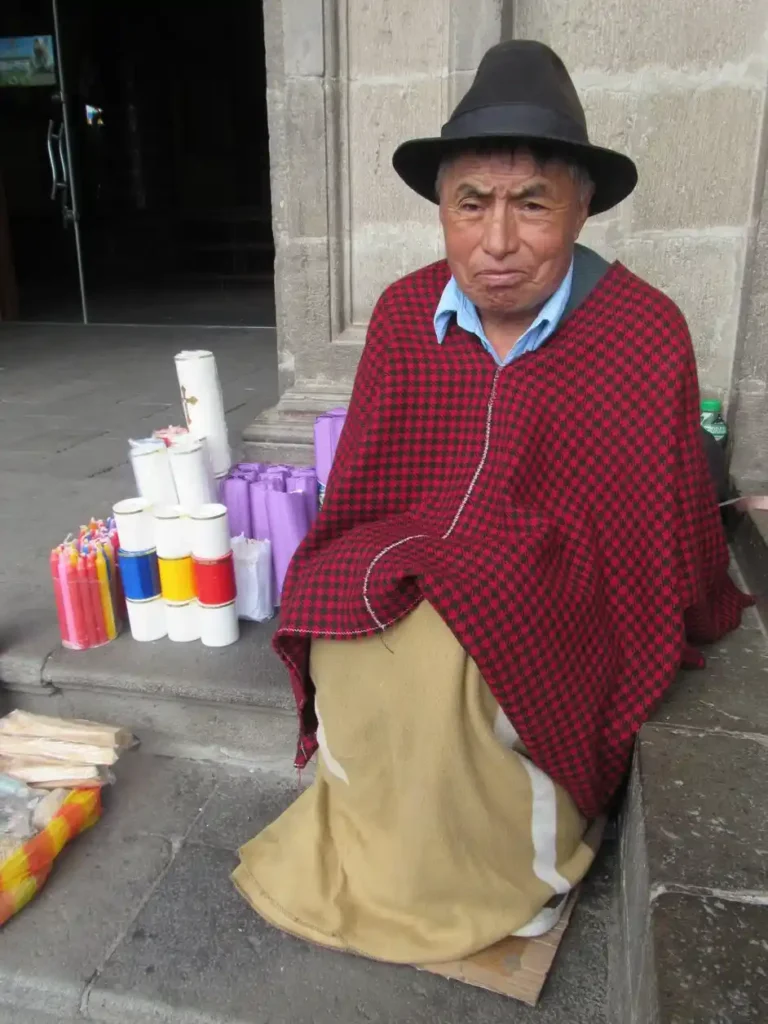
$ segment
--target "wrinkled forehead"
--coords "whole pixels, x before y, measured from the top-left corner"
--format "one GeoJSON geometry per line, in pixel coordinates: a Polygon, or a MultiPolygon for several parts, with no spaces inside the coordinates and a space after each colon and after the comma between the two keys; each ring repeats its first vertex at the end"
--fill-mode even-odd
{"type": "Polygon", "coordinates": [[[496,184],[522,184],[531,179],[550,181],[555,184],[569,175],[568,165],[562,160],[553,155],[541,156],[522,146],[505,150],[479,151],[470,150],[454,154],[446,160],[440,170],[438,181],[449,188],[456,188],[467,182],[475,182],[490,187],[496,184]]]}

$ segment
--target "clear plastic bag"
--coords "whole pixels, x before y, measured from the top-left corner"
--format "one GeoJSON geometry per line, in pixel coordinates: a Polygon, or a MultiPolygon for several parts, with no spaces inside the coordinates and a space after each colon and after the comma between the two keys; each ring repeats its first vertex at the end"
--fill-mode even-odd
{"type": "Polygon", "coordinates": [[[271,545],[268,540],[253,540],[241,535],[232,539],[237,596],[236,603],[238,618],[260,622],[268,620],[274,615],[273,574],[271,545]]]}

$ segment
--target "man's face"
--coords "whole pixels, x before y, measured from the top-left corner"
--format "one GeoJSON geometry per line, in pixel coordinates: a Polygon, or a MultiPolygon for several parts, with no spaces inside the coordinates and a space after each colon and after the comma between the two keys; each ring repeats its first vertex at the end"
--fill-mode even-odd
{"type": "Polygon", "coordinates": [[[499,317],[515,316],[538,308],[554,293],[568,269],[574,244],[587,217],[589,200],[564,164],[554,161],[539,166],[531,155],[522,152],[512,155],[460,155],[443,173],[440,191],[440,214],[449,266],[460,287],[481,313],[499,317]]]}

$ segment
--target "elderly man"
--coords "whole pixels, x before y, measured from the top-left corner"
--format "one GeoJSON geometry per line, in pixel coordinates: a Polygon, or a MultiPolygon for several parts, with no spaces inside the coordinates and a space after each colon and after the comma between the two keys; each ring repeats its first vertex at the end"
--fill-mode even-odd
{"type": "Polygon", "coordinates": [[[278,820],[243,848],[234,881],[256,910],[275,925],[317,943],[395,962],[425,963],[459,959],[512,934],[532,936],[554,926],[567,893],[588,871],[599,837],[601,816],[626,771],[635,733],[683,665],[701,661],[688,642],[713,640],[737,625],[746,600],[727,578],[728,556],[699,432],[698,390],[693,352],[683,315],[669,299],[625,268],[575,244],[586,219],[619,203],[636,185],[635,166],[627,157],[589,144],[581,103],[559,57],[539,43],[514,41],[488,51],[472,86],[437,139],[407,141],[394,155],[396,172],[421,196],[438,201],[447,257],[389,286],[374,310],[324,508],[289,570],[276,645],[289,668],[300,713],[299,766],[321,748],[316,780],[278,820]]]}

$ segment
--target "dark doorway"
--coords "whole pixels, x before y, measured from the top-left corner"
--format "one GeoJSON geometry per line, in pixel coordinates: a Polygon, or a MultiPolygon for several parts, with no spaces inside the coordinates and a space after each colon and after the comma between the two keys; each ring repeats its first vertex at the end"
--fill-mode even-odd
{"type": "MultiPolygon", "coordinates": [[[[92,323],[266,326],[274,323],[272,275],[274,254],[271,227],[264,38],[260,0],[217,0],[216,4],[178,6],[149,0],[57,0],[59,39],[59,87],[64,86],[73,195],[87,317],[92,323]]],[[[0,168],[4,181],[22,319],[78,320],[77,254],[63,226],[67,278],[62,277],[63,258],[59,252],[48,261],[60,273],[41,274],[37,263],[34,289],[28,255],[32,246],[29,219],[21,216],[19,196],[34,191],[40,208],[52,219],[45,136],[21,131],[19,114],[12,119],[5,110],[32,103],[31,89],[0,88],[0,168]],[[19,185],[16,174],[6,171],[4,153],[20,146],[40,164],[39,183],[19,185]]],[[[29,23],[30,0],[5,0],[0,16],[0,37],[18,34],[22,10],[29,23]],[[13,22],[8,7],[18,9],[13,22]]],[[[43,24],[47,5],[40,2],[36,19],[43,24]]],[[[28,24],[25,31],[42,31],[28,24]]]]}
{"type": "Polygon", "coordinates": [[[56,40],[55,10],[51,0],[5,0],[0,8],[0,232],[0,275],[2,279],[3,318],[32,318],[38,315],[55,320],[83,320],[81,277],[78,264],[77,226],[73,211],[60,82],[60,62],[56,40]],[[40,61],[40,46],[46,53],[40,61]]]}

